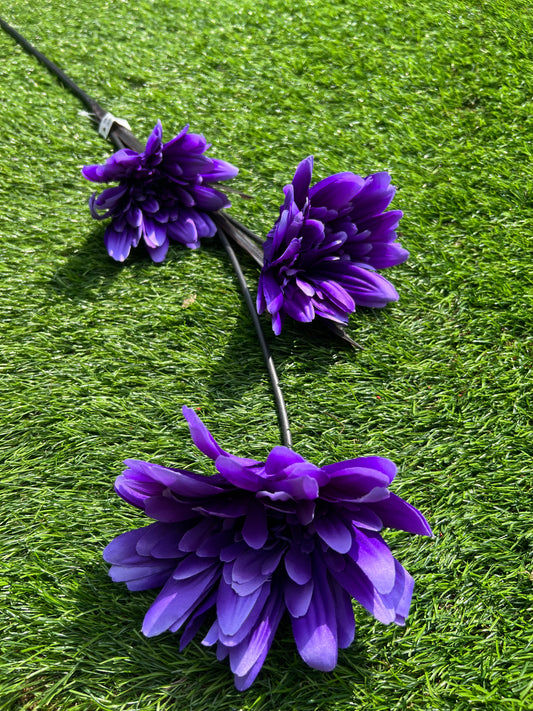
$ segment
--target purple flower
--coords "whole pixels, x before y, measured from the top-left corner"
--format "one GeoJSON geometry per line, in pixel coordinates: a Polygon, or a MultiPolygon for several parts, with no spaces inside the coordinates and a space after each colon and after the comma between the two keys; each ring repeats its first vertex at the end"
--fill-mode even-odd
{"type": "Polygon", "coordinates": [[[403,625],[409,609],[414,580],[393,556],[379,532],[385,526],[431,536],[430,526],[420,512],[388,489],[397,471],[392,460],[369,456],[318,467],[284,446],[274,447],[264,462],[233,456],[222,449],[192,409],[184,408],[194,445],[214,461],[218,473],[210,477],[136,460],[126,460],[128,468],[116,479],[115,490],[126,501],[143,510],[155,523],[120,535],[105,548],[104,559],[111,564],[110,575],[114,581],[125,582],[131,591],[163,586],[144,619],[143,632],[148,636],[182,629],[180,649],[185,648],[206,620],[212,621],[202,644],[217,645],[217,658],[228,657],[238,690],[247,689],[259,673],[283,614],[290,618],[298,651],[305,662],[315,669],[330,671],[336,666],[338,649],[351,644],[355,629],[352,596],[381,622],[403,625]]]}
{"type": "Polygon", "coordinates": [[[92,217],[98,219],[113,218],[105,233],[105,242],[109,255],[118,261],[124,261],[133,247],[143,240],[153,261],[164,261],[171,238],[192,249],[198,248],[200,238],[213,236],[217,230],[209,213],[230,206],[227,196],[210,186],[210,182],[224,181],[235,176],[239,171],[227,162],[210,158],[203,154],[209,148],[203,136],[188,132],[188,124],[173,140],[162,144],[162,126],[159,120],[149,137],[144,152],[139,153],[130,149],[122,149],[113,154],[104,165],[85,166],[82,170],[83,176],[94,182],[119,182],[118,186],[106,189],[97,197],[94,193],[89,200],[92,217]]]}
{"type": "Polygon", "coordinates": [[[350,172],[335,174],[310,187],[313,164],[312,155],[299,164],[292,182],[284,188],[285,200],[280,210],[280,217],[264,242],[264,265],[260,276],[257,300],[257,312],[262,313],[266,310],[271,314],[273,330],[279,336],[286,316],[301,322],[310,322],[317,316],[345,324],[356,306],[381,307],[399,298],[395,288],[374,270],[401,264],[410,254],[398,244],[396,231],[402,211],[385,211],[396,192],[386,171],[363,178],[350,172]]]}

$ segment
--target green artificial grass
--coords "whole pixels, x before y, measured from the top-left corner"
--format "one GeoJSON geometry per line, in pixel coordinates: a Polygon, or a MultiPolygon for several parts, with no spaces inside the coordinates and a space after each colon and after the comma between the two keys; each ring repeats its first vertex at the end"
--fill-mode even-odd
{"type": "MultiPolygon", "coordinates": [[[[373,453],[392,458],[401,469],[392,489],[421,509],[434,527],[434,540],[387,531],[392,550],[417,581],[407,627],[384,626],[356,607],[357,638],[330,675],[311,670],[298,658],[289,628],[282,628],[255,684],[245,693],[235,691],[229,668],[196,641],[181,654],[174,635],[143,639],[139,626],[155,592],[133,593],[110,581],[100,552],[113,537],[148,520],[112,493],[125,456],[212,473],[210,462],[193,447],[180,411],[183,404],[196,407],[222,446],[233,453],[262,459],[279,440],[276,416],[258,345],[227,258],[215,239],[195,253],[173,244],[166,262],[155,266],[140,252],[120,266],[108,258],[102,243],[104,226],[91,219],[86,204],[93,187],[80,176],[81,165],[103,161],[113,149],[97,135],[78,102],[7,36],[0,32],[0,199],[0,335],[1,559],[0,711],[272,711],[467,711],[529,711],[533,708],[532,415],[532,180],[533,12],[530,3],[517,0],[366,0],[339,2],[332,0],[161,0],[130,2],[0,0],[0,13],[114,114],[127,118],[142,140],[160,117],[168,139],[187,122],[214,144],[210,153],[242,168],[234,184],[255,200],[234,199],[233,214],[263,236],[270,229],[297,162],[314,153],[316,180],[345,169],[364,174],[389,169],[399,190],[392,206],[404,210],[400,241],[412,252],[408,262],[387,272],[402,299],[382,311],[359,310],[347,330],[365,349],[359,353],[290,323],[277,339],[263,319],[286,398],[297,451],[317,464],[373,453]]],[[[255,290],[258,268],[243,256],[247,279],[255,290]]]]}

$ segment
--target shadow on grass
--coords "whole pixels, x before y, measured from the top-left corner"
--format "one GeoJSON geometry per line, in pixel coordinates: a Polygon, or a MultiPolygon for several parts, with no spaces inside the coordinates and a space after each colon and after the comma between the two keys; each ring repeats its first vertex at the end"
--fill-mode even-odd
{"type": "Polygon", "coordinates": [[[47,286],[50,292],[54,294],[58,293],[70,299],[77,301],[87,300],[91,301],[100,299],[112,285],[124,268],[141,273],[149,269],[153,269],[154,265],[147,252],[141,245],[133,250],[125,263],[121,263],[114,260],[108,255],[103,240],[104,230],[101,226],[97,226],[83,244],[71,253],[65,263],[54,273],[47,286]]]}
{"type": "MultiPolygon", "coordinates": [[[[268,377],[259,342],[252,319],[244,300],[234,272],[223,248],[216,242],[207,247],[219,258],[221,271],[233,278],[239,301],[238,312],[232,314],[237,320],[237,325],[230,333],[222,358],[213,361],[209,384],[223,400],[234,400],[260,380],[268,377]],[[237,370],[241,375],[240,381],[233,376],[237,370]]],[[[336,353],[347,354],[351,359],[361,352],[333,333],[323,319],[317,319],[311,323],[299,323],[287,317],[281,336],[273,334],[269,314],[260,315],[261,328],[280,378],[285,367],[293,365],[297,361],[304,363],[307,370],[317,374],[329,372],[336,353]]],[[[259,268],[248,256],[236,249],[237,256],[244,270],[254,306],[255,302],[259,268]]],[[[376,316],[370,309],[361,309],[358,314],[362,328],[369,318],[375,320],[376,316]]],[[[351,323],[347,330],[351,336],[358,338],[351,323]]]]}
{"type": "Polygon", "coordinates": [[[335,671],[327,674],[309,669],[297,654],[289,623],[284,620],[258,679],[249,690],[240,693],[235,689],[227,661],[217,662],[213,648],[201,646],[202,633],[181,654],[178,649],[179,635],[166,633],[157,638],[147,639],[140,632],[143,616],[158,592],[129,593],[123,585],[113,584],[106,575],[103,565],[94,563],[80,581],[75,599],[77,616],[65,623],[60,635],[69,657],[68,664],[76,670],[72,677],[64,659],[61,672],[68,674],[70,681],[63,697],[98,699],[105,704],[104,694],[118,706],[148,709],[184,709],[228,711],[236,709],[295,709],[306,711],[349,708],[353,702],[353,686],[368,681],[370,673],[364,649],[357,641],[347,650],[341,650],[335,671]]]}

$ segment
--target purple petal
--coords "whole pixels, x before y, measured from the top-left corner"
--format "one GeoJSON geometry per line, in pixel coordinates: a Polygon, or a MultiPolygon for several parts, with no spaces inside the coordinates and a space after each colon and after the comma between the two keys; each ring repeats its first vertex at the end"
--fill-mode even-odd
{"type": "Polygon", "coordinates": [[[167,239],[159,246],[154,248],[147,245],[147,250],[149,255],[153,262],[158,263],[162,262],[165,258],[169,247],[169,243],[167,239]]]}
{"type": "Polygon", "coordinates": [[[157,220],[150,217],[143,213],[143,235],[147,247],[154,249],[163,246],[166,241],[167,226],[164,224],[160,224],[157,220]]]}
{"type": "Polygon", "coordinates": [[[170,571],[174,568],[173,564],[166,561],[160,562],[149,560],[147,562],[129,566],[122,565],[118,566],[112,566],[109,572],[111,579],[115,582],[127,582],[148,577],[157,574],[168,571],[166,575],[165,580],[170,576],[170,571]]]}
{"type": "Polygon", "coordinates": [[[180,641],[179,648],[182,652],[200,629],[203,623],[209,614],[211,608],[215,605],[216,599],[216,594],[214,590],[194,612],[184,628],[180,641]]]}
{"type": "MultiPolygon", "coordinates": [[[[386,489],[390,482],[389,477],[376,469],[367,468],[364,466],[349,466],[350,462],[342,463],[338,465],[327,465],[323,467],[324,471],[332,476],[330,481],[321,491],[322,498],[333,501],[340,500],[358,500],[377,487],[386,489]],[[341,467],[344,463],[346,466],[341,467]]],[[[356,462],[359,460],[352,460],[356,462]]]]}
{"type": "Polygon", "coordinates": [[[132,169],[137,168],[142,162],[142,155],[129,149],[121,149],[108,158],[104,165],[92,165],[82,167],[82,173],[85,178],[93,182],[111,182],[118,181],[128,176],[132,169]]]}
{"type": "Polygon", "coordinates": [[[383,594],[391,592],[395,583],[395,561],[389,548],[379,534],[371,531],[363,532],[354,527],[354,546],[350,555],[378,591],[383,594]]]}
{"type": "Polygon", "coordinates": [[[337,626],[336,613],[333,595],[327,577],[326,569],[321,561],[314,568],[314,585],[312,597],[307,613],[300,617],[291,617],[294,636],[299,653],[303,660],[311,667],[323,671],[330,671],[336,666],[338,651],[337,626]]]}
{"type": "Polygon", "coordinates": [[[366,504],[361,505],[353,504],[348,504],[343,502],[344,507],[349,511],[349,515],[352,523],[359,528],[367,529],[376,531],[380,531],[383,527],[382,519],[370,508],[374,505],[366,504]]]}
{"type": "Polygon", "coordinates": [[[225,194],[213,188],[205,186],[195,185],[189,188],[190,193],[194,199],[195,204],[201,209],[209,211],[216,211],[223,208],[227,208],[232,205],[225,194]]]}
{"type": "Polygon", "coordinates": [[[232,493],[230,498],[220,497],[216,498],[212,498],[207,502],[194,507],[197,512],[223,518],[237,518],[246,515],[249,510],[250,504],[250,500],[249,495],[245,494],[238,496],[232,493]]]}
{"type": "Polygon", "coordinates": [[[301,211],[306,203],[313,170],[313,156],[309,156],[300,163],[297,168],[292,181],[294,192],[294,200],[301,211]]]}
{"type": "Polygon", "coordinates": [[[137,553],[136,546],[138,541],[143,535],[146,530],[146,526],[145,528],[134,529],[118,536],[109,543],[105,548],[103,552],[103,558],[107,563],[119,565],[126,565],[135,563],[139,563],[143,561],[143,557],[137,553]]]}
{"type": "Polygon", "coordinates": [[[235,677],[235,684],[238,690],[245,690],[252,684],[260,670],[265,659],[284,611],[280,590],[276,590],[268,599],[263,611],[251,634],[238,645],[230,650],[230,664],[235,677]]]}
{"type": "Polygon", "coordinates": [[[221,455],[228,455],[217,443],[207,428],[193,410],[184,405],[182,412],[189,426],[191,437],[194,443],[198,449],[209,457],[214,460],[221,455]]]}
{"type": "Polygon", "coordinates": [[[314,208],[323,206],[330,210],[338,211],[347,206],[348,204],[363,187],[364,181],[361,177],[349,172],[332,175],[325,179],[320,181],[309,190],[309,199],[314,208]]]}
{"type": "Polygon", "coordinates": [[[399,625],[404,625],[409,612],[414,585],[414,581],[412,577],[401,565],[398,561],[395,561],[396,573],[396,581],[395,586],[391,593],[382,597],[385,604],[393,606],[395,610],[395,618],[394,622],[399,625]]]}
{"type": "MultiPolygon", "coordinates": [[[[262,273],[260,278],[259,287],[263,297],[266,308],[270,314],[276,313],[282,307],[284,296],[282,289],[277,281],[270,272],[267,271],[262,273]]],[[[258,306],[259,314],[265,309],[260,310],[258,306]]]]}
{"type": "Polygon", "coordinates": [[[378,515],[382,521],[384,526],[403,530],[411,533],[432,536],[432,531],[425,517],[417,509],[392,492],[386,501],[369,504],[368,507],[378,515]]]}
{"type": "Polygon", "coordinates": [[[312,578],[303,585],[299,585],[289,578],[285,581],[284,592],[284,597],[287,608],[292,617],[300,617],[304,615],[308,612],[309,607],[312,597],[314,587],[314,583],[312,578]]]}
{"type": "Polygon", "coordinates": [[[393,199],[396,189],[394,186],[390,185],[391,177],[387,172],[381,172],[369,176],[365,179],[363,187],[352,203],[351,216],[355,223],[379,214],[385,210],[393,199]]]}
{"type": "Polygon", "coordinates": [[[182,537],[179,546],[180,550],[184,552],[195,552],[203,542],[203,541],[219,529],[219,521],[208,518],[202,518],[198,523],[190,528],[182,537]]]}
{"type": "Polygon", "coordinates": [[[353,261],[362,261],[368,264],[375,269],[383,269],[398,265],[406,261],[409,256],[409,252],[403,248],[397,243],[388,244],[384,243],[375,243],[364,245],[366,249],[354,249],[350,250],[352,255],[353,261]]]}
{"type": "Polygon", "coordinates": [[[161,150],[162,146],[162,125],[160,120],[158,120],[147,141],[145,151],[145,155],[150,156],[157,153],[161,150]]]}
{"type": "Polygon", "coordinates": [[[140,556],[152,556],[156,558],[161,558],[153,550],[158,550],[162,542],[172,542],[172,546],[174,551],[171,556],[166,555],[161,557],[166,558],[170,557],[174,559],[181,557],[181,553],[177,545],[182,535],[184,529],[179,525],[157,522],[142,529],[143,533],[139,538],[136,544],[135,549],[140,556]]]}
{"type": "Polygon", "coordinates": [[[355,620],[351,597],[336,581],[332,581],[332,589],[334,597],[334,602],[336,611],[337,623],[338,646],[343,649],[349,647],[353,641],[355,633],[355,620]]]}
{"type": "MultiPolygon", "coordinates": [[[[375,470],[380,483],[384,481],[380,475],[383,475],[390,485],[397,473],[397,468],[395,464],[392,460],[383,457],[373,456],[367,456],[343,461],[322,467],[332,478],[347,473],[354,473],[354,469],[362,468],[365,470],[375,470]]],[[[364,471],[365,476],[369,474],[369,471],[364,471]]]]}
{"type": "Polygon", "coordinates": [[[146,499],[144,503],[144,510],[147,516],[161,522],[174,523],[198,517],[197,514],[188,506],[176,501],[172,496],[156,495],[146,499]]]}
{"type": "Polygon", "coordinates": [[[271,555],[269,551],[260,551],[249,549],[237,556],[233,565],[232,572],[232,581],[240,584],[251,580],[259,576],[267,580],[271,571],[264,572],[263,567],[266,563],[267,567],[271,555]]]}
{"type": "Polygon", "coordinates": [[[197,245],[199,238],[197,228],[195,222],[190,218],[186,219],[179,219],[168,224],[167,232],[169,237],[187,246],[197,245]]]}
{"type": "Polygon", "coordinates": [[[332,515],[325,516],[315,519],[314,525],[317,532],[324,542],[334,550],[342,554],[346,553],[352,548],[352,533],[340,519],[332,515]]]}
{"type": "Polygon", "coordinates": [[[336,279],[351,295],[356,305],[378,308],[382,308],[392,301],[397,301],[399,297],[397,292],[393,285],[380,275],[368,269],[346,262],[333,261],[328,263],[327,268],[323,266],[322,275],[331,279],[336,279]]]}
{"type": "Polygon", "coordinates": [[[127,589],[133,592],[146,590],[156,588],[160,588],[166,584],[169,578],[172,569],[171,567],[163,568],[162,565],[161,571],[147,576],[126,582],[127,589]]]}
{"type": "Polygon", "coordinates": [[[210,496],[222,493],[224,489],[214,484],[211,477],[203,476],[187,470],[183,470],[173,469],[155,464],[149,464],[148,472],[150,477],[167,487],[180,496],[192,498],[210,496]]]}
{"type": "Polygon", "coordinates": [[[260,550],[266,542],[268,537],[268,530],[266,513],[264,506],[253,500],[250,505],[242,531],[243,537],[247,544],[252,548],[256,550],[260,550]]]}
{"type": "Polygon", "coordinates": [[[311,560],[310,556],[303,554],[294,544],[284,557],[285,568],[291,579],[299,585],[303,585],[311,579],[312,573],[311,560]]]}
{"type": "Polygon", "coordinates": [[[208,173],[202,173],[203,180],[207,182],[215,182],[224,181],[235,177],[240,170],[224,160],[212,159],[212,167],[208,173]]]}
{"type": "Polygon", "coordinates": [[[111,224],[106,230],[104,237],[104,242],[109,255],[117,261],[122,262],[126,259],[130,252],[132,244],[132,238],[129,230],[125,230],[122,232],[116,232],[111,224]]]}
{"type": "Polygon", "coordinates": [[[179,562],[172,575],[175,580],[184,580],[194,576],[201,572],[202,572],[209,568],[214,562],[212,558],[200,558],[193,553],[187,556],[179,562]]]}
{"type": "Polygon", "coordinates": [[[310,323],[315,317],[315,311],[312,299],[299,290],[293,289],[290,294],[287,294],[283,307],[285,313],[295,320],[302,323],[310,323]]]}
{"type": "MultiPolygon", "coordinates": [[[[94,206],[98,211],[107,210],[112,211],[115,207],[119,206],[116,212],[117,215],[120,208],[119,204],[124,196],[128,195],[129,185],[122,184],[118,186],[109,188],[105,190],[98,196],[94,202],[94,206]]],[[[122,204],[122,208],[127,207],[129,200],[122,204]]]]}
{"type": "Polygon", "coordinates": [[[143,632],[148,638],[163,632],[175,624],[178,620],[186,618],[208,593],[220,574],[220,566],[215,564],[205,571],[184,581],[170,578],[148,611],[143,622],[143,632]]]}
{"type": "Polygon", "coordinates": [[[358,566],[355,562],[347,558],[345,568],[341,571],[332,570],[332,575],[336,578],[343,588],[377,619],[384,624],[394,623],[403,624],[408,613],[409,609],[413,586],[412,576],[395,560],[395,581],[393,589],[387,594],[382,594],[374,587],[369,579],[358,566]]]}
{"type": "Polygon", "coordinates": [[[208,147],[205,139],[201,134],[187,133],[189,127],[188,123],[176,137],[163,146],[163,151],[165,158],[170,157],[177,159],[181,156],[186,156],[191,153],[203,153],[208,147]]]}
{"type": "Polygon", "coordinates": [[[265,589],[267,594],[271,584],[266,583],[261,587],[248,596],[239,596],[231,587],[222,580],[219,586],[217,598],[217,618],[220,629],[225,635],[231,636],[235,635],[248,616],[252,611],[257,602],[264,596],[266,600],[265,589]]]}
{"type": "Polygon", "coordinates": [[[258,473],[261,463],[253,460],[238,457],[231,455],[221,456],[216,459],[215,465],[219,473],[229,482],[238,488],[250,491],[257,491],[262,486],[263,482],[258,473]]]}
{"type": "Polygon", "coordinates": [[[210,216],[206,213],[190,208],[183,208],[180,212],[180,216],[183,221],[188,220],[192,220],[195,226],[195,232],[197,238],[210,237],[216,233],[216,226],[210,216]]]}
{"type": "Polygon", "coordinates": [[[312,279],[317,291],[322,292],[322,298],[330,299],[340,309],[348,313],[352,313],[355,309],[355,304],[349,293],[338,283],[332,280],[312,279]]]}
{"type": "MultiPolygon", "coordinates": [[[[218,641],[230,648],[235,647],[241,643],[249,634],[261,615],[270,594],[270,584],[266,584],[256,591],[258,593],[255,597],[255,601],[251,610],[242,621],[235,633],[231,635],[226,634],[223,630],[218,619],[218,641]]],[[[246,599],[252,597],[248,595],[246,599]]]]}

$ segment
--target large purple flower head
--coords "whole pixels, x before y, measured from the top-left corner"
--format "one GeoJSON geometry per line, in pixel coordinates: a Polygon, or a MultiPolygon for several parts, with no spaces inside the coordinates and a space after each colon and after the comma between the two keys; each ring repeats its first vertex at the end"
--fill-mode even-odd
{"type": "Polygon", "coordinates": [[[402,263],[409,253],[398,244],[396,230],[403,213],[397,210],[385,212],[395,193],[388,172],[376,173],[363,178],[350,172],[335,174],[310,187],[314,158],[308,157],[299,164],[292,182],[284,188],[285,200],[280,210],[280,216],[264,243],[264,263],[259,282],[257,309],[260,314],[267,310],[271,315],[273,330],[278,336],[287,315],[300,322],[310,322],[317,316],[345,324],[356,306],[381,307],[399,298],[393,285],[374,271],[402,263]]]}
{"type": "Polygon", "coordinates": [[[392,461],[374,455],[318,467],[284,446],[274,447],[264,462],[232,456],[220,447],[192,409],[183,409],[196,447],[214,461],[218,473],[210,477],[135,460],[126,460],[128,468],[116,481],[116,491],[123,499],[144,511],[155,523],[120,535],[103,551],[113,580],[125,582],[131,591],[163,586],[144,619],[143,632],[148,636],[183,630],[179,649],[183,649],[207,620],[212,621],[202,644],[217,645],[218,659],[228,657],[238,690],[247,689],[259,673],[283,614],[290,618],[298,651],[305,662],[315,669],[330,671],[336,666],[338,649],[350,646],[355,630],[352,597],[380,621],[403,625],[409,610],[413,586],[413,579],[393,556],[380,534],[384,526],[430,536],[430,527],[420,512],[388,489],[397,471],[392,461]]]}
{"type": "Polygon", "coordinates": [[[207,157],[204,152],[209,148],[203,136],[188,132],[188,124],[172,141],[162,144],[162,123],[158,121],[147,142],[144,152],[122,149],[113,154],[104,165],[84,166],[82,174],[91,181],[104,183],[118,181],[120,185],[104,190],[97,198],[95,193],[90,198],[91,214],[97,219],[113,218],[104,236],[108,252],[116,261],[124,261],[133,247],[143,240],[153,261],[160,262],[165,258],[171,238],[193,249],[199,247],[200,238],[213,236],[217,230],[209,213],[231,205],[226,196],[208,183],[223,181],[235,176],[239,171],[227,162],[207,157]]]}

